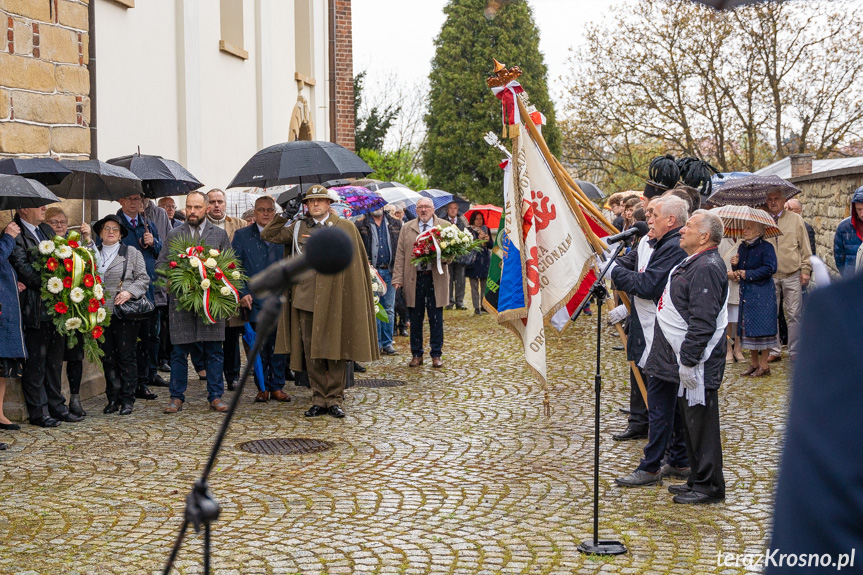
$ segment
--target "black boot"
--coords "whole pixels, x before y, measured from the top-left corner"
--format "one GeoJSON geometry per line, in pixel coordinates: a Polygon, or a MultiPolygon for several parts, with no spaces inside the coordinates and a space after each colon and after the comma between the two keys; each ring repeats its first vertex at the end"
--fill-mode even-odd
{"type": "Polygon", "coordinates": [[[137,388],[136,387],[135,397],[141,399],[150,400],[154,400],[158,397],[157,394],[151,392],[148,387],[144,384],[139,384],[137,388]]]}
{"type": "Polygon", "coordinates": [[[87,415],[82,406],[81,403],[79,394],[70,394],[69,406],[69,410],[74,414],[82,417],[87,415]]]}

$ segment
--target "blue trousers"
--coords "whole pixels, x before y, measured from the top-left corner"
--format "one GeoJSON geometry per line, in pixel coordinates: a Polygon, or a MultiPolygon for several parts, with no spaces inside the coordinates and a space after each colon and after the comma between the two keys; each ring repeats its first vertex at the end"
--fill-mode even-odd
{"type": "Polygon", "coordinates": [[[203,351],[207,378],[208,403],[222,396],[224,392],[223,368],[224,360],[222,341],[206,341],[188,344],[174,344],[171,359],[171,375],[169,387],[171,398],[177,398],[185,402],[185,393],[188,381],[188,355],[194,351],[195,346],[200,346],[203,351]]]}
{"type": "Polygon", "coordinates": [[[393,344],[393,332],[395,317],[395,303],[396,291],[392,286],[392,272],[388,269],[379,269],[377,270],[387,287],[387,292],[381,297],[380,301],[387,313],[389,322],[384,322],[378,319],[377,324],[378,342],[381,349],[393,344]]]}
{"type": "Polygon", "coordinates": [[[431,357],[441,357],[443,341],[443,309],[436,304],[434,291],[433,278],[431,273],[418,272],[417,277],[415,307],[409,308],[410,330],[410,343],[412,355],[416,357],[422,357],[424,352],[423,341],[423,334],[424,312],[428,312],[429,318],[431,357]]]}
{"type": "Polygon", "coordinates": [[[683,468],[690,467],[686,449],[682,417],[677,413],[678,409],[677,394],[679,387],[679,383],[662,380],[649,375],[647,381],[649,427],[648,432],[648,442],[643,451],[643,458],[637,468],[652,473],[657,472],[661,467],[664,457],[668,451],[667,463],[676,468],[683,468]]]}

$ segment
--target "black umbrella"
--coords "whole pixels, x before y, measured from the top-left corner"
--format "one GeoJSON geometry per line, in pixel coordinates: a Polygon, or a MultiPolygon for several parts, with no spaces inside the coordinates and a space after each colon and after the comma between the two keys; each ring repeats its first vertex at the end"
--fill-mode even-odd
{"type": "Polygon", "coordinates": [[[134,154],[127,156],[110,159],[108,163],[128,169],[142,180],[142,186],[144,195],[150,198],[156,198],[177,195],[184,195],[203,186],[203,184],[181,165],[175,161],[158,156],[134,154]]]}
{"type": "Polygon", "coordinates": [[[0,209],[15,209],[40,207],[60,201],[50,190],[38,181],[15,175],[0,174],[0,209]]]}
{"type": "Polygon", "coordinates": [[[471,205],[470,202],[457,194],[452,194],[453,198],[452,201],[436,210],[436,215],[441,218],[447,218],[447,211],[449,203],[455,202],[458,206],[458,214],[464,214],[469,210],[471,205]]]}
{"type": "Polygon", "coordinates": [[[65,167],[59,162],[50,158],[11,158],[0,160],[0,174],[18,175],[35,180],[47,186],[58,184],[71,173],[69,169],[65,167]]]}
{"type": "Polygon", "coordinates": [[[303,194],[311,187],[317,184],[311,183],[306,183],[293,186],[279,195],[276,202],[284,208],[287,204],[287,203],[303,194]]]}
{"type": "Polygon", "coordinates": [[[65,160],[62,164],[72,171],[72,175],[68,177],[60,184],[51,186],[51,190],[61,197],[68,199],[94,199],[114,201],[135,194],[142,194],[142,182],[140,178],[130,171],[122,167],[95,160],[76,161],[72,160],[65,160]]]}
{"type": "Polygon", "coordinates": [[[590,200],[600,200],[604,198],[605,194],[594,184],[590,182],[579,180],[574,180],[590,200]]]}
{"type": "Polygon", "coordinates": [[[319,141],[294,141],[274,145],[257,152],[240,170],[228,187],[246,186],[267,188],[272,186],[288,184],[319,183],[338,178],[359,177],[370,174],[374,171],[354,153],[335,143],[319,141]]]}

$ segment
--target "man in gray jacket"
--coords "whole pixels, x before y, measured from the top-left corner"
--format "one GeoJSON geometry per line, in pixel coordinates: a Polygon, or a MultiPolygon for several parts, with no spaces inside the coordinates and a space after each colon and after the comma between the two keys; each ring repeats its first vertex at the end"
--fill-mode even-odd
{"type": "MultiPolygon", "coordinates": [[[[176,298],[169,292],[170,333],[173,349],[171,358],[170,403],[165,409],[165,413],[175,413],[181,410],[184,402],[188,376],[188,357],[197,343],[203,347],[206,366],[208,399],[211,409],[221,412],[227,411],[229,405],[220,399],[224,392],[223,367],[224,360],[223,345],[225,330],[225,319],[219,320],[213,324],[205,324],[201,318],[192,312],[178,309],[176,298]]],[[[190,192],[186,198],[186,222],[181,226],[170,231],[157,263],[157,268],[167,266],[173,256],[169,246],[173,238],[185,236],[190,238],[198,245],[203,245],[223,251],[231,246],[226,232],[206,220],[207,196],[200,192],[190,192]]]]}

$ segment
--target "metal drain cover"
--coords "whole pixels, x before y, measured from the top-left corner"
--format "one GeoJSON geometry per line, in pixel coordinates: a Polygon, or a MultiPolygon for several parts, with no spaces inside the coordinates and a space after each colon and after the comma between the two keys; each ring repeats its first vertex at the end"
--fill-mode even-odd
{"type": "Polygon", "coordinates": [[[255,440],[242,443],[239,446],[240,449],[250,453],[270,455],[290,455],[316,453],[324,451],[333,447],[332,443],[320,440],[304,438],[278,438],[276,439],[269,439],[255,440]]]}
{"type": "Polygon", "coordinates": [[[406,382],[399,380],[377,379],[356,379],[354,385],[358,387],[380,388],[405,386],[406,382]]]}

